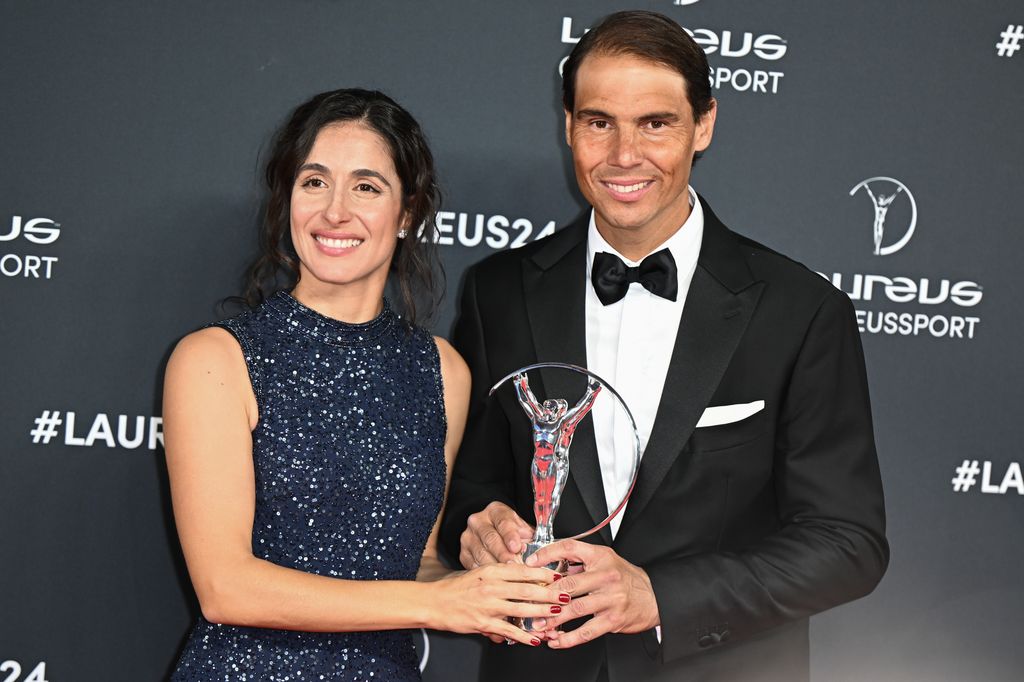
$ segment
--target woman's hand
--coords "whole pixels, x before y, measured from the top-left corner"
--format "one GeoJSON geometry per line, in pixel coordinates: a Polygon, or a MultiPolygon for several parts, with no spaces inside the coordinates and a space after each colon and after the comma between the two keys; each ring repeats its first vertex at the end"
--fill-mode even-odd
{"type": "Polygon", "coordinates": [[[510,616],[524,618],[544,618],[561,612],[562,604],[569,602],[569,595],[550,589],[559,574],[545,568],[532,568],[519,564],[492,564],[467,571],[456,572],[430,585],[437,591],[432,628],[463,633],[479,633],[498,641],[507,640],[538,646],[541,642],[539,634],[524,631],[506,620],[510,616]]]}

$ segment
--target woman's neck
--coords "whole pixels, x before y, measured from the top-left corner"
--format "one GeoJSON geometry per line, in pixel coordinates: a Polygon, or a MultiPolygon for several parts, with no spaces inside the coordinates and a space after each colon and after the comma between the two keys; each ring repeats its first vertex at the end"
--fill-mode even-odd
{"type": "Polygon", "coordinates": [[[300,279],[292,291],[292,296],[302,304],[326,317],[353,324],[365,323],[374,319],[381,313],[383,306],[383,286],[338,285],[321,283],[307,283],[300,279]]]}

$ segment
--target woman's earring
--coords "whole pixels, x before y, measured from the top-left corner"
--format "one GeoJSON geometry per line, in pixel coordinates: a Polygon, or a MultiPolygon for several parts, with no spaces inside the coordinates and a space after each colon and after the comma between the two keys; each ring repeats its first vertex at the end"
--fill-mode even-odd
{"type": "Polygon", "coordinates": [[[403,239],[407,237],[408,233],[406,229],[400,229],[397,234],[398,239],[403,239]]]}

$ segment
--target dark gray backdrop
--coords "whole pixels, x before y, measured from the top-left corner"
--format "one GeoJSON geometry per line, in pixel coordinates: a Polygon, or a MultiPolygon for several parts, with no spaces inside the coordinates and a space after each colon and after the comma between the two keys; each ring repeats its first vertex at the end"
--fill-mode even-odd
{"type": "MultiPolygon", "coordinates": [[[[694,183],[726,223],[825,274],[853,297],[862,317],[893,550],[890,571],[875,594],[812,620],[815,680],[1011,680],[1023,674],[1020,517],[1024,507],[1019,429],[1024,373],[1014,347],[1023,330],[1015,286],[1023,240],[1020,220],[1024,54],[1015,48],[1024,10],[1018,0],[818,3],[727,0],[620,2],[587,0],[528,3],[295,1],[83,3],[41,0],[0,3],[3,100],[0,143],[0,680],[160,680],[171,666],[196,610],[170,521],[158,416],[162,364],[178,337],[218,316],[216,300],[237,291],[242,267],[252,252],[259,199],[257,174],[268,137],[290,108],[317,91],[355,85],[384,89],[414,113],[428,132],[445,184],[442,248],[450,289],[435,330],[447,334],[462,269],[494,250],[569,220],[582,208],[563,141],[557,66],[584,29],[610,10],[636,6],[668,13],[702,40],[716,74],[719,117],[714,144],[695,172],[694,183]],[[860,182],[879,195],[897,194],[884,220],[883,252],[899,244],[917,210],[914,234],[896,253],[874,255],[872,202],[860,182]]],[[[480,641],[430,633],[426,680],[470,680],[480,641]]]]}

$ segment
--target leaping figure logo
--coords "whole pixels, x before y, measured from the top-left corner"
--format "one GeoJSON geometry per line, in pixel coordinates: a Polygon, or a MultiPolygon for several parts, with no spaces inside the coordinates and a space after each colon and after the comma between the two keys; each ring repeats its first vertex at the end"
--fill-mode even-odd
{"type": "Polygon", "coordinates": [[[853,196],[862,187],[871,200],[874,208],[875,216],[873,228],[874,250],[874,255],[889,255],[902,249],[910,240],[916,227],[917,213],[916,201],[908,188],[901,182],[893,178],[878,176],[861,181],[850,190],[849,195],[853,196]],[[886,215],[890,206],[901,193],[905,194],[910,202],[911,216],[909,224],[904,235],[895,243],[888,246],[882,246],[885,226],[886,215]],[[876,190],[872,191],[870,183],[890,182],[896,189],[889,195],[876,190]]]}

